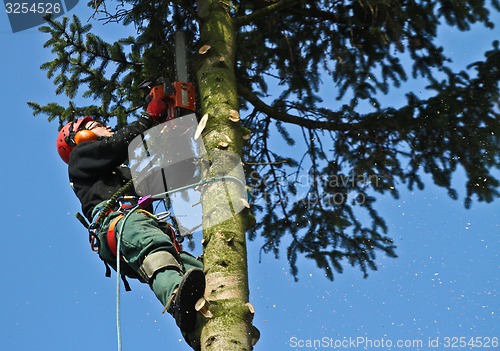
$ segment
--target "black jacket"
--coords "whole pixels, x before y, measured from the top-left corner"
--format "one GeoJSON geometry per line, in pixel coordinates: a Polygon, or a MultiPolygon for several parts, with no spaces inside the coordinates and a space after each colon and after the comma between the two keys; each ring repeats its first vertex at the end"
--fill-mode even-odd
{"type": "MultiPolygon", "coordinates": [[[[82,143],[76,146],[70,155],[68,170],[71,185],[82,206],[82,211],[89,221],[92,221],[92,211],[95,206],[105,200],[110,198],[126,183],[131,179],[130,169],[124,165],[127,161],[128,157],[128,145],[134,138],[154,125],[149,119],[141,118],[137,121],[132,123],[118,131],[111,137],[100,140],[82,143]]],[[[131,188],[125,195],[135,195],[135,189],[131,188]]]]}

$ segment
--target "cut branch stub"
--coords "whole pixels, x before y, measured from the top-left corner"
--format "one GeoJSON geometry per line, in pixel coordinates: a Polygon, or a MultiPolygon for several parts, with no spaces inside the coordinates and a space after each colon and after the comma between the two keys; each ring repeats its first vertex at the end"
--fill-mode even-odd
{"type": "Polygon", "coordinates": [[[246,200],[248,199],[241,198],[241,201],[246,208],[250,208],[251,207],[248,201],[246,200]]]}
{"type": "Polygon", "coordinates": [[[210,239],[207,237],[205,239],[204,237],[201,241],[201,244],[204,246],[208,245],[208,243],[210,239]]]}
{"type": "Polygon", "coordinates": [[[218,143],[218,147],[221,149],[225,149],[229,147],[229,143],[225,141],[221,141],[218,143]]]}
{"type": "Polygon", "coordinates": [[[212,318],[213,315],[212,314],[210,310],[209,312],[209,304],[207,300],[203,297],[196,302],[195,306],[195,310],[202,314],[205,318],[212,318]]]}
{"type": "Polygon", "coordinates": [[[253,305],[251,303],[247,302],[245,305],[248,309],[251,317],[253,320],[253,316],[255,315],[255,309],[253,305]]]}
{"type": "Polygon", "coordinates": [[[251,328],[251,338],[252,346],[256,346],[255,345],[258,341],[260,338],[260,332],[256,327],[252,325],[251,328]]]}
{"type": "Polygon", "coordinates": [[[223,149],[228,148],[231,143],[232,143],[232,139],[228,136],[224,134],[222,137],[225,140],[221,140],[218,144],[218,147],[223,149]]]}
{"type": "Polygon", "coordinates": [[[236,110],[230,110],[230,118],[229,116],[230,121],[235,122],[241,121],[240,120],[240,115],[238,111],[236,110]]]}
{"type": "Polygon", "coordinates": [[[202,55],[207,53],[211,48],[211,46],[209,45],[203,45],[198,51],[199,54],[202,55]]]}

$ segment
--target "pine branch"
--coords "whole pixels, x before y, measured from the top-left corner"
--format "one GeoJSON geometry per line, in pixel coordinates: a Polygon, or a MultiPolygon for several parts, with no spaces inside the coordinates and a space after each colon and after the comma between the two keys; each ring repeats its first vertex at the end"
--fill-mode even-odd
{"type": "Polygon", "coordinates": [[[240,27],[251,23],[260,18],[272,15],[272,14],[281,9],[289,7],[294,5],[294,4],[302,2],[302,0],[281,0],[265,7],[259,9],[246,16],[238,17],[234,19],[234,23],[236,27],[240,27]]]}
{"type": "MultiPolygon", "coordinates": [[[[123,64],[131,66],[139,67],[139,68],[143,66],[143,63],[129,61],[124,57],[117,58],[116,56],[109,54],[109,51],[113,49],[113,45],[102,43],[100,44],[105,44],[106,52],[102,51],[96,50],[97,46],[91,45],[93,44],[90,40],[91,37],[87,37],[86,43],[84,44],[75,41],[73,37],[68,35],[68,34],[65,30],[63,33],[68,46],[73,46],[77,53],[84,53],[95,58],[99,58],[104,61],[108,61],[114,62],[118,64],[123,64]]],[[[118,45],[119,41],[114,44],[118,45]]],[[[74,16],[74,20],[78,17],[74,16]]]]}
{"type": "Polygon", "coordinates": [[[51,119],[58,117],[60,121],[71,119],[73,115],[92,115],[107,120],[115,116],[120,123],[125,123],[128,114],[136,110],[142,100],[141,92],[130,90],[131,84],[137,80],[143,69],[140,52],[141,48],[136,44],[136,40],[131,37],[120,40],[110,44],[105,42],[100,38],[92,33],[90,24],[83,26],[78,17],[74,16],[71,24],[66,17],[60,22],[47,18],[48,25],[40,28],[42,32],[48,33],[52,36],[44,45],[52,50],[57,56],[52,60],[41,65],[41,69],[46,70],[48,77],[53,79],[56,89],[56,94],[64,94],[73,99],[79,90],[86,88],[81,94],[82,97],[100,101],[100,107],[94,106],[83,107],[76,110],[70,107],[63,107],[53,103],[45,106],[30,105],[35,114],[44,113],[51,119]],[[126,53],[122,48],[127,45],[131,45],[131,53],[126,53]]]}
{"type": "MultiPolygon", "coordinates": [[[[275,119],[282,122],[294,124],[309,129],[320,129],[336,131],[345,130],[349,130],[353,128],[353,124],[345,124],[336,122],[311,120],[303,118],[278,110],[278,109],[268,105],[249,89],[240,84],[238,87],[238,91],[243,98],[244,98],[258,110],[264,113],[271,118],[275,119]]],[[[342,117],[341,113],[334,116],[340,119],[342,117]]]]}

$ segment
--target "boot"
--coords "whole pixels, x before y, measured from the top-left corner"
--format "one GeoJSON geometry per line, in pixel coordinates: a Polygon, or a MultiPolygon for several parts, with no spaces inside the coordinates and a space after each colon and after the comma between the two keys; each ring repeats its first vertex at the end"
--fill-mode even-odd
{"type": "Polygon", "coordinates": [[[178,327],[180,328],[181,332],[188,334],[194,331],[196,327],[196,322],[197,312],[195,309],[196,302],[204,295],[205,287],[205,276],[203,270],[196,268],[190,268],[182,277],[182,279],[179,285],[174,291],[166,307],[167,310],[174,318],[178,327]]]}

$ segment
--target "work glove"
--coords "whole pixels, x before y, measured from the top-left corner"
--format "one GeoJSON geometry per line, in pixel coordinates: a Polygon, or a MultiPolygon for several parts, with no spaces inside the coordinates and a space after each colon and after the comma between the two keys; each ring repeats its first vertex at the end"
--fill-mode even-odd
{"type": "Polygon", "coordinates": [[[146,111],[150,118],[155,122],[160,122],[166,119],[169,109],[168,105],[164,99],[162,98],[153,98],[149,103],[147,107],[146,111]]]}

